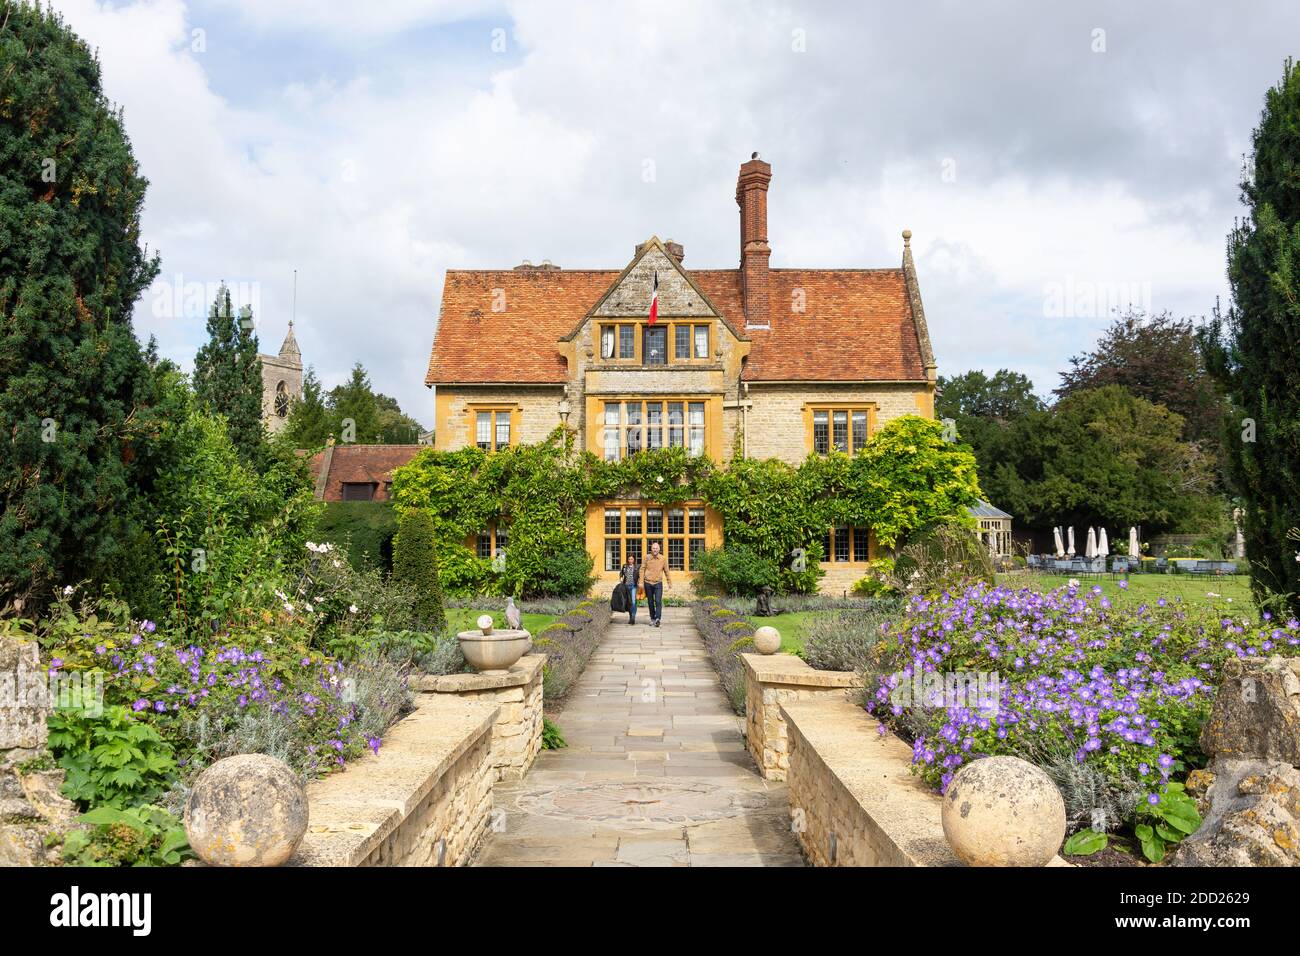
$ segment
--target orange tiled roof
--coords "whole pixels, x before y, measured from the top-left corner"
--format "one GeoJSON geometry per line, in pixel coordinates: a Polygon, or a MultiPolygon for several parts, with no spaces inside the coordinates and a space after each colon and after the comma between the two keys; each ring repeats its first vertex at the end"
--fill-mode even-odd
{"type": "MultiPolygon", "coordinates": [[[[392,480],[392,471],[408,462],[427,446],[417,445],[376,445],[336,444],[333,448],[330,467],[323,495],[324,501],[341,501],[343,483],[361,483],[377,485],[375,500],[387,500],[384,483],[392,480]]],[[[310,466],[313,476],[318,479],[325,453],[323,449],[312,456],[310,466]]]]}
{"type": "MultiPolygon", "coordinates": [[[[738,270],[687,270],[718,310],[753,342],[744,377],[751,381],[810,381],[923,380],[926,376],[904,271],[898,268],[869,270],[837,269],[772,269],[769,274],[772,315],[769,329],[745,327],[738,270]],[[804,290],[805,312],[796,314],[790,308],[796,289],[804,290]]],[[[569,373],[557,345],[619,277],[619,270],[449,270],[446,274],[441,311],[426,380],[429,385],[456,383],[564,383],[569,373]],[[504,306],[494,313],[494,300],[504,306]]]]}

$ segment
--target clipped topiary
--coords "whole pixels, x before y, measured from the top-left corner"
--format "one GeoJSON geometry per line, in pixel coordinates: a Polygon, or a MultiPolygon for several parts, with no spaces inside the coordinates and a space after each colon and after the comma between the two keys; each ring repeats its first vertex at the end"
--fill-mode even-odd
{"type": "Polygon", "coordinates": [[[434,530],[432,521],[427,512],[415,509],[402,517],[394,544],[393,561],[393,579],[411,589],[415,596],[412,612],[418,629],[438,634],[446,628],[446,619],[434,548],[434,530]]]}

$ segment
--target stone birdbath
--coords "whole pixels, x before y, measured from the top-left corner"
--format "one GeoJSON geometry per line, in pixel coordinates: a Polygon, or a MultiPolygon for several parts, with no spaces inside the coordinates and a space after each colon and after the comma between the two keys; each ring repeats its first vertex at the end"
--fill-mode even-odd
{"type": "Polygon", "coordinates": [[[494,629],[491,615],[482,615],[477,619],[478,629],[459,632],[457,637],[465,659],[475,671],[485,674],[505,674],[532,646],[532,637],[527,629],[494,629]]]}

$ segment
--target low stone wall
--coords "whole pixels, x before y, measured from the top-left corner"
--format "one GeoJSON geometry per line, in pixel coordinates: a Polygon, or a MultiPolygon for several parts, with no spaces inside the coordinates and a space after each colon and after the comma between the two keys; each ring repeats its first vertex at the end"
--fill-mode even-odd
{"type": "Polygon", "coordinates": [[[861,680],[852,672],[816,670],[796,656],[789,654],[764,655],[748,653],[740,655],[744,669],[746,698],[745,714],[747,747],[765,779],[785,780],[789,766],[789,748],[786,722],[781,711],[781,705],[799,701],[825,699],[844,701],[861,680]]]}
{"type": "Polygon", "coordinates": [[[496,675],[472,673],[448,675],[419,675],[411,677],[410,686],[420,699],[452,695],[459,699],[497,705],[497,716],[493,726],[490,759],[494,781],[521,779],[540,752],[543,723],[543,672],[546,656],[542,654],[527,654],[505,674],[496,675]]]}
{"type": "MultiPolygon", "coordinates": [[[[862,708],[845,700],[823,697],[779,704],[789,741],[789,766],[787,777],[793,830],[809,863],[818,866],[961,866],[944,835],[941,820],[941,798],[910,772],[911,749],[891,733],[879,734],[877,721],[862,708]]],[[[1049,865],[1068,866],[1057,856],[1049,865]]]]}
{"type": "Polygon", "coordinates": [[[439,694],[420,694],[416,711],[389,729],[378,755],[366,754],[342,771],[308,783],[309,827],[289,866],[450,866],[465,865],[488,825],[491,813],[494,770],[491,758],[493,731],[500,706],[439,694]]]}

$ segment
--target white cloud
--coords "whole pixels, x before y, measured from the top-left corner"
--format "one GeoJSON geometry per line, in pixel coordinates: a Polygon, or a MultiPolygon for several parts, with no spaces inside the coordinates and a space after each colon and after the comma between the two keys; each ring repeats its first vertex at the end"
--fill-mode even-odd
{"type": "MultiPolygon", "coordinates": [[[[900,6],[850,24],[839,6],[665,2],[572,4],[439,2],[325,6],[303,0],[226,0],[188,8],[179,0],[146,0],[113,6],[88,0],[60,0],[69,23],[100,51],[107,94],[125,107],[127,128],[149,180],[144,235],[161,253],[167,282],[246,282],[256,294],[265,351],[277,348],[291,307],[293,269],[298,269],[298,337],[306,358],[331,385],[357,360],[416,417],[432,424],[432,402],[422,383],[444,270],[455,267],[500,267],[547,258],[567,267],[621,267],[651,232],[685,243],[688,267],[732,267],[738,258],[734,176],[753,148],[774,163],[770,231],[776,266],[888,266],[900,261],[902,227],[911,227],[942,373],[1002,365],[1025,370],[1046,392],[1068,356],[1091,343],[1102,319],[1047,319],[1042,302],[1049,283],[1148,283],[1153,307],[1203,314],[1223,287],[1223,236],[1235,211],[1237,166],[1267,86],[1279,72],[1286,6],[1261,4],[1252,23],[1240,25],[1207,7],[1205,22],[1104,6],[1111,52],[1099,58],[1086,50],[1092,18],[1016,2],[992,14],[953,4],[931,13],[900,6]],[[504,56],[457,33],[466,17],[507,29],[504,56]],[[251,89],[239,45],[255,43],[259,57],[284,51],[251,89]],[[454,57],[422,49],[431,35],[451,44],[454,57]],[[191,49],[195,27],[205,28],[211,54],[191,49]],[[1183,66],[1184,49],[1199,50],[1198,71],[1183,66]],[[956,182],[940,177],[945,159],[956,162],[956,182]]],[[[204,335],[201,316],[158,318],[147,300],[139,309],[138,331],[158,334],[163,352],[188,363],[204,335]]]]}

